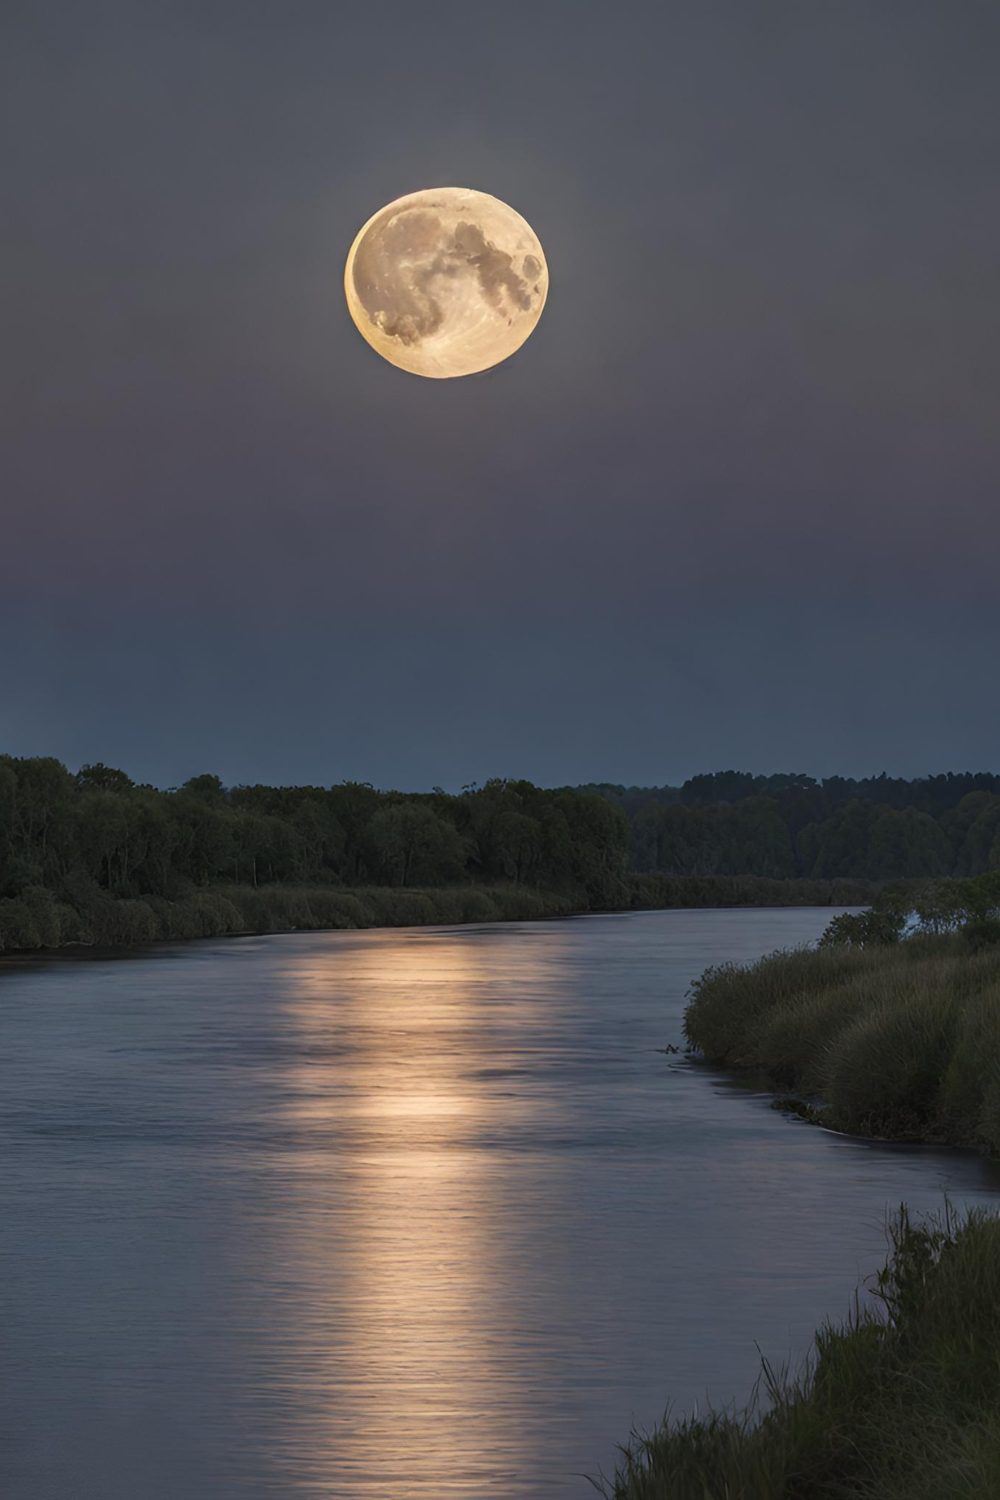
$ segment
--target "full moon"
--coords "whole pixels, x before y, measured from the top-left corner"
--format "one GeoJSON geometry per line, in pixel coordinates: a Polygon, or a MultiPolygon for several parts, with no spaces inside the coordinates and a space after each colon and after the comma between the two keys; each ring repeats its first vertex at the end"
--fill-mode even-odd
{"type": "Polygon", "coordinates": [[[430,378],[465,376],[490,368],[511,356],[531,334],[543,310],[548,290],[548,269],[539,240],[527,222],[511,207],[486,193],[450,187],[416,192],[393,201],[370,218],[357,234],[346,261],[345,288],[349,311],[360,333],[379,354],[401,369],[430,378]]]}

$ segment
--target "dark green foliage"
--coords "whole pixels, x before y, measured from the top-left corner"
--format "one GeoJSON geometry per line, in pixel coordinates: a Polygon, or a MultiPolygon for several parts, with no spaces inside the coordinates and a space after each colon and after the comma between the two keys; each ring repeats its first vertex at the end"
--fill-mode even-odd
{"type": "Polygon", "coordinates": [[[1000,869],[1000,776],[987,773],[935,776],[909,781],[882,776],[861,780],[832,777],[821,782],[801,773],[760,776],[733,771],[694,777],[681,787],[644,788],[601,785],[579,789],[597,793],[626,812],[632,827],[630,867],[633,871],[693,876],[712,875],[881,881],[935,879],[944,875],[970,876],[1000,869]]]}
{"type": "Polygon", "coordinates": [[[894,943],[900,941],[906,922],[905,914],[899,911],[874,907],[858,913],[841,913],[830,922],[820,941],[821,946],[845,944],[861,947],[894,943]]]}
{"type": "Polygon", "coordinates": [[[964,925],[962,930],[963,936],[973,952],[978,952],[987,947],[1000,945],[1000,918],[993,916],[970,920],[964,925]]]}
{"type": "Polygon", "coordinates": [[[527,782],[494,780],[453,797],[441,792],[407,796],[352,782],[331,788],[225,787],[217,776],[200,775],[168,793],[135,784],[124,772],[102,765],[85,766],[74,778],[55,760],[0,758],[0,952],[77,942],[116,945],[244,932],[499,919],[628,906],[632,900],[625,873],[629,831],[626,816],[597,795],[542,790],[527,782]]]}
{"type": "Polygon", "coordinates": [[[973,955],[959,933],[918,933],[898,943],[859,945],[843,943],[774,954],[748,965],[726,965],[707,970],[694,985],[684,1022],[687,1040],[712,1063],[759,1072],[770,1087],[823,1102],[822,1122],[838,1130],[877,1138],[983,1144],[1000,1153],[1000,946],[990,946],[973,955]]]}
{"type": "Polygon", "coordinates": [[[872,1302],[858,1300],[844,1324],[819,1329],[810,1359],[798,1379],[765,1365],[748,1407],[741,1412],[717,1412],[666,1425],[650,1437],[635,1436],[606,1495],[612,1500],[960,1500],[994,1500],[1000,1492],[1000,1219],[979,1209],[960,1224],[949,1213],[921,1224],[912,1222],[904,1207],[889,1228],[890,1257],[877,1278],[872,1302]]]}
{"type": "Polygon", "coordinates": [[[0,951],[38,948],[43,945],[41,933],[26,902],[20,899],[0,899],[0,951]]]}
{"type": "Polygon", "coordinates": [[[960,933],[973,952],[1000,942],[1000,871],[963,880],[953,878],[917,885],[885,887],[875,893],[869,910],[858,913],[843,913],[833,919],[820,940],[821,947],[843,944],[861,947],[897,943],[908,926],[922,934],[960,933]]]}
{"type": "Polygon", "coordinates": [[[706,807],[649,803],[637,813],[633,822],[632,860],[636,871],[656,871],[681,875],[751,875],[780,879],[797,875],[792,838],[775,802],[762,797],[735,804],[721,803],[706,807]]]}
{"type": "Polygon", "coordinates": [[[102,763],[83,765],[76,777],[76,783],[79,788],[90,789],[120,793],[130,791],[134,786],[133,781],[121,770],[107,767],[102,763]]]}
{"type": "MultiPolygon", "coordinates": [[[[641,789],[610,786],[545,790],[525,781],[495,779],[457,795],[384,793],[363,782],[326,787],[225,787],[217,775],[203,774],[168,792],[135,784],[125,772],[97,763],[73,776],[55,760],[0,757],[0,904],[0,933],[0,950],[72,942],[146,941],[152,926],[160,937],[233,931],[233,912],[195,899],[223,887],[269,893],[253,903],[250,927],[341,925],[349,919],[339,907],[328,924],[316,921],[317,902],[292,894],[291,888],[351,890],[507,887],[544,893],[545,909],[614,910],[623,908],[801,904],[868,905],[881,881],[1000,867],[1000,777],[932,777],[920,782],[830,780],[821,783],[797,773],[762,778],[735,772],[694,778],[681,788],[641,789]],[[25,899],[31,889],[51,893],[51,905],[25,899]],[[108,902],[134,903],[112,911],[108,902]]],[[[967,913],[967,936],[973,947],[996,942],[992,910],[967,913]]],[[[883,940],[891,918],[848,918],[838,941],[855,925],[883,940]]],[[[429,920],[427,903],[411,899],[411,921],[429,920]]],[[[938,881],[922,899],[942,902],[945,882],[938,881]]]]}
{"type": "Polygon", "coordinates": [[[453,824],[427,806],[405,802],[378,809],[368,827],[368,842],[376,877],[392,885],[406,886],[461,878],[466,866],[467,844],[453,824]]]}

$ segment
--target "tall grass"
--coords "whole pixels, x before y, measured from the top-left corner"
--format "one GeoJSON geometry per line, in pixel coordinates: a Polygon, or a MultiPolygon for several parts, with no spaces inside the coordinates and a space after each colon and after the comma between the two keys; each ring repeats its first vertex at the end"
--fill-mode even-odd
{"type": "Polygon", "coordinates": [[[890,1257],[876,1281],[874,1302],[858,1299],[843,1325],[821,1327],[805,1369],[796,1378],[766,1366],[746,1408],[666,1423],[650,1437],[634,1436],[612,1481],[601,1492],[614,1500],[960,1500],[995,1500],[1000,1494],[1000,1219],[979,1210],[960,1223],[949,1213],[923,1223],[912,1223],[904,1207],[890,1227],[890,1257]]]}
{"type": "Polygon", "coordinates": [[[840,945],[772,954],[750,965],[723,965],[707,970],[694,985],[684,1024],[688,1041],[714,1064],[758,1071],[771,1087],[823,1102],[822,1119],[833,1128],[870,1136],[986,1145],[1000,1151],[1000,946],[974,953],[956,936],[922,937],[893,945],[856,948],[840,945]]]}

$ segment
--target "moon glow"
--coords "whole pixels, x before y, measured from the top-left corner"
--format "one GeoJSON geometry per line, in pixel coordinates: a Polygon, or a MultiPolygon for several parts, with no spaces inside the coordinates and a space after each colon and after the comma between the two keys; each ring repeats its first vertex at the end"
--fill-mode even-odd
{"type": "Polygon", "coordinates": [[[345,268],[345,292],[351,317],[366,341],[389,362],[414,374],[438,379],[472,374],[490,368],[512,355],[532,333],[544,306],[548,289],[548,271],[542,247],[530,226],[513,208],[486,193],[454,187],[419,191],[393,201],[370,218],[355,238],[345,268]]]}

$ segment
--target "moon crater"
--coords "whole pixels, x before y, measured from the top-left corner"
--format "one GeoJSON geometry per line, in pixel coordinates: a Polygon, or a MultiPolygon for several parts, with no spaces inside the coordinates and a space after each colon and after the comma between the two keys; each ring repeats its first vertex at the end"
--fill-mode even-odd
{"type": "Polygon", "coordinates": [[[531,333],[545,304],[549,277],[540,243],[529,225],[511,207],[486,194],[456,187],[414,193],[389,204],[363,226],[350,250],[345,273],[345,288],[350,314],[365,339],[390,362],[415,374],[439,378],[471,374],[493,366],[513,354],[531,333]]]}

